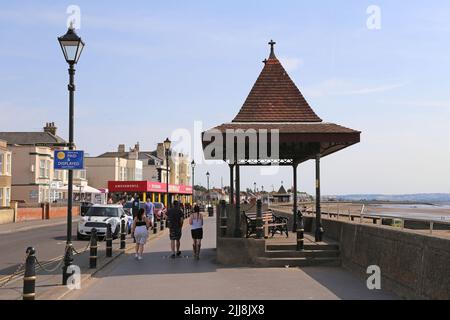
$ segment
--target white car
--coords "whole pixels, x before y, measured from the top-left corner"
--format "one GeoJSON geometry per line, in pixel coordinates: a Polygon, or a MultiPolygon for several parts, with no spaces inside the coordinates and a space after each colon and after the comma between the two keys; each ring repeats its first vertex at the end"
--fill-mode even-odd
{"type": "MultiPolygon", "coordinates": [[[[97,235],[100,237],[106,236],[107,224],[111,224],[113,238],[118,238],[120,233],[120,224],[122,219],[125,219],[125,225],[127,229],[129,228],[129,222],[133,218],[124,211],[122,205],[102,205],[96,204],[91,206],[78,222],[77,239],[79,240],[90,237],[93,228],[97,229],[97,235]]],[[[129,233],[128,229],[127,233],[129,233]]]]}

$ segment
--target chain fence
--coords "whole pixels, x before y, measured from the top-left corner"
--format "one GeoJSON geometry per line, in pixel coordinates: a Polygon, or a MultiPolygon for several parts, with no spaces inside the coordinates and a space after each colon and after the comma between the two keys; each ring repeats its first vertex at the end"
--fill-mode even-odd
{"type": "MultiPolygon", "coordinates": [[[[36,256],[35,259],[37,265],[36,272],[41,270],[47,273],[51,273],[57,270],[61,267],[64,261],[65,255],[64,255],[58,259],[54,261],[46,262],[41,262],[36,256]],[[50,265],[54,263],[58,263],[52,268],[48,268],[49,264],[50,265]]],[[[26,263],[26,259],[27,259],[30,253],[27,253],[24,260],[17,268],[14,273],[9,276],[6,280],[0,278],[0,288],[4,287],[8,284],[15,278],[23,272],[26,271],[24,267],[26,263]]],[[[80,255],[84,253],[90,249],[90,242],[83,248],[83,249],[79,251],[70,245],[69,250],[72,250],[75,255],[80,255]]],[[[67,248],[66,246],[65,254],[67,253],[67,248]]]]}
{"type": "Polygon", "coordinates": [[[25,265],[27,259],[29,255],[29,253],[27,253],[23,262],[21,263],[13,274],[9,276],[7,280],[0,284],[0,288],[2,288],[6,286],[12,279],[20,273],[22,272],[22,269],[25,265]]]}

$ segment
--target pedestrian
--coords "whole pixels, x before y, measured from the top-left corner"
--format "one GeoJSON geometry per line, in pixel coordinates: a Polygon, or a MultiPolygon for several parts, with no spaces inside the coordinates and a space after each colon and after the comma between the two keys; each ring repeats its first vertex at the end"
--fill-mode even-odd
{"type": "Polygon", "coordinates": [[[190,217],[189,222],[191,226],[191,233],[193,241],[193,248],[194,256],[198,261],[200,255],[201,241],[203,237],[203,216],[200,212],[200,207],[197,205],[195,205],[193,214],[190,217]]]}
{"type": "Polygon", "coordinates": [[[169,235],[171,242],[171,248],[172,252],[171,259],[181,255],[180,246],[180,241],[182,234],[182,229],[184,220],[183,217],[183,213],[180,208],[178,200],[173,202],[173,207],[168,210],[167,217],[168,224],[169,230],[169,235]]]}
{"type": "Polygon", "coordinates": [[[148,218],[151,224],[152,227],[154,223],[154,206],[152,202],[151,203],[149,198],[147,198],[145,205],[145,209],[146,215],[148,218]]]}
{"type": "Polygon", "coordinates": [[[131,236],[135,238],[136,242],[135,253],[135,258],[142,261],[143,257],[144,245],[145,245],[148,237],[148,229],[150,225],[148,219],[145,214],[145,209],[140,209],[137,215],[134,219],[131,232],[131,236]]]}

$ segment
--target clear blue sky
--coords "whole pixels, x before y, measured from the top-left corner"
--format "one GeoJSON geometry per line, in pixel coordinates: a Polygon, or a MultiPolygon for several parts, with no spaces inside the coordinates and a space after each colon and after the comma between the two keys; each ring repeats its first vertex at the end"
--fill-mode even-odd
{"type": "MultiPolygon", "coordinates": [[[[450,82],[450,3],[446,1],[190,1],[131,1],[123,2],[99,1],[0,1],[0,131],[23,131],[40,130],[46,121],[55,121],[63,138],[68,136],[67,67],[56,39],[66,31],[67,5],[76,4],[81,7],[81,29],[77,31],[87,43],[76,73],[76,143],[92,156],[115,149],[120,142],[129,146],[139,141],[144,149],[154,149],[156,143],[180,128],[193,131],[194,121],[202,121],[205,129],[231,120],[238,111],[262,68],[262,61],[269,53],[267,42],[272,38],[277,42],[276,53],[315,111],[325,120],[362,130],[361,143],[322,160],[323,194],[449,192],[450,162],[450,82]],[[368,30],[366,8],[373,3],[381,8],[381,30],[368,30]]],[[[283,169],[275,176],[259,176],[259,169],[243,168],[243,186],[264,185],[266,190],[279,187],[282,180],[287,188],[291,186],[291,170],[283,169]]],[[[224,165],[200,165],[197,170],[197,182],[205,184],[205,170],[212,172],[212,185],[220,186],[220,176],[228,185],[228,170],[224,165]]],[[[299,184],[301,189],[310,192],[314,190],[313,162],[299,166],[299,184]]]]}

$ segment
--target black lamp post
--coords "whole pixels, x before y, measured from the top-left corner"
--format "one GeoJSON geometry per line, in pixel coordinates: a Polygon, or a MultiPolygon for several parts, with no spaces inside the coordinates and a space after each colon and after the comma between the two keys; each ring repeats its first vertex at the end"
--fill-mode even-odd
{"type": "Polygon", "coordinates": [[[254,192],[255,194],[257,190],[256,185],[257,185],[255,181],[254,184],[254,192]]]}
{"type": "Polygon", "coordinates": [[[207,179],[207,187],[208,193],[206,194],[208,194],[207,198],[208,202],[208,207],[209,209],[210,201],[210,190],[209,183],[210,173],[208,172],[206,173],[207,179]]]}
{"type": "Polygon", "coordinates": [[[171,144],[171,142],[168,137],[166,139],[164,142],[165,153],[166,159],[166,184],[167,202],[167,208],[171,207],[170,206],[169,186],[169,152],[171,144]]]}
{"type": "Polygon", "coordinates": [[[192,203],[196,202],[195,201],[195,192],[194,188],[195,186],[194,182],[195,176],[195,167],[196,165],[194,160],[193,159],[191,163],[192,173],[192,203]]]}
{"type": "MultiPolygon", "coordinates": [[[[69,93],[69,149],[74,150],[74,130],[73,126],[74,118],[74,95],[75,87],[74,80],[75,70],[74,66],[78,61],[85,44],[80,37],[76,34],[72,23],[64,36],[58,37],[58,40],[64,55],[66,61],[69,65],[69,83],[68,87],[69,93]]],[[[73,249],[71,240],[72,236],[72,212],[73,190],[73,171],[69,169],[68,176],[68,200],[67,223],[67,231],[66,248],[63,271],[63,285],[67,285],[67,281],[71,274],[67,274],[67,270],[73,261],[73,255],[72,251],[73,249]]]]}

